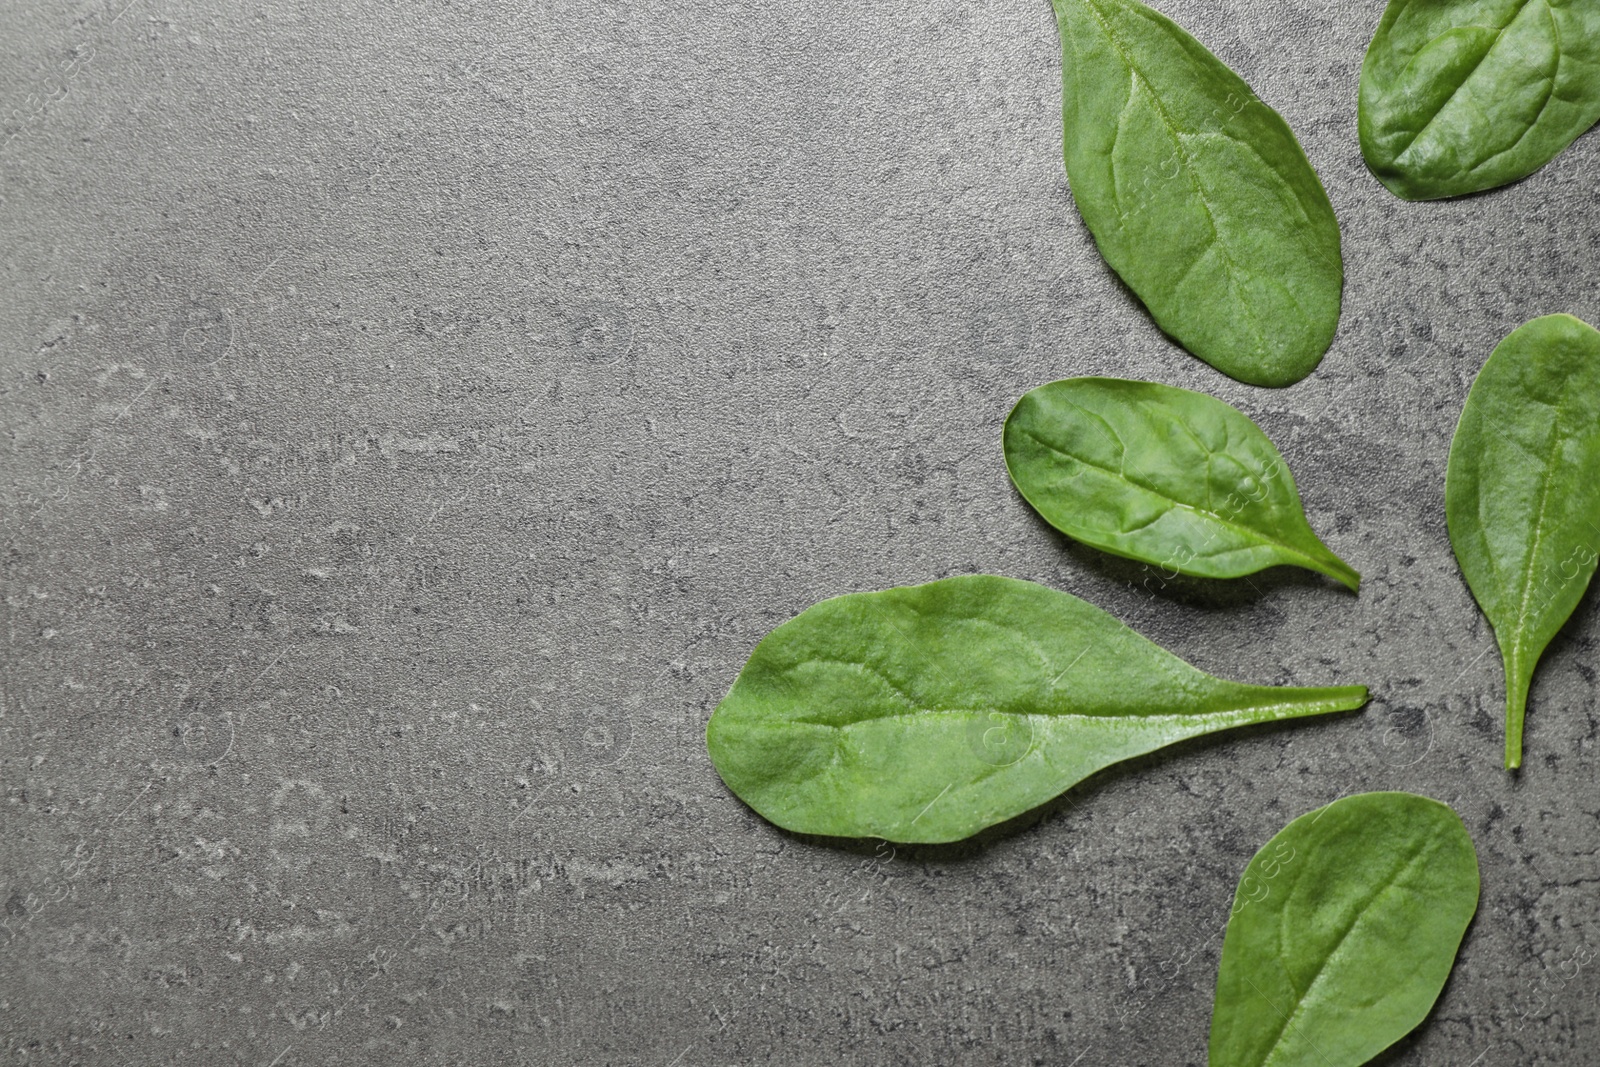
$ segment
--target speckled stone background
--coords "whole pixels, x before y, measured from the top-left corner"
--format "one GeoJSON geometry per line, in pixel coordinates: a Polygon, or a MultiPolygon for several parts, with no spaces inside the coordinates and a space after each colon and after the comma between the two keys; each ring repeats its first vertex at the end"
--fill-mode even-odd
{"type": "Polygon", "coordinates": [[[686,4],[75,1],[0,7],[0,400],[4,573],[0,1020],[4,1064],[1202,1065],[1218,949],[1236,879],[1250,854],[1290,818],[1351,791],[1405,787],[1454,804],[1481,850],[1483,905],[1437,1011],[1385,1064],[1600,1064],[1600,787],[1593,604],[1587,601],[1548,654],[1534,690],[1523,773],[1500,771],[1501,672],[1492,639],[1452,561],[1441,507],[1447,444],[1469,384],[1495,342],[1531,316],[1564,310],[1600,322],[1600,140],[1591,135],[1521,185],[1453,203],[1403,204],[1365,172],[1355,137],[1356,74],[1381,2],[1160,0],[1291,121],[1342,218],[1348,281],[1339,337],[1316,375],[1284,391],[1235,384],[1168,343],[1102,263],[1071,204],[1060,160],[1058,42],[1043,0],[686,4]],[[954,848],[843,847],[775,831],[726,792],[704,754],[703,725],[759,637],[818,598],[975,570],[1032,578],[1086,597],[1205,668],[1249,681],[1370,684],[1365,713],[1214,737],[1104,773],[1019,824],[954,848]],[[1164,585],[1143,568],[1067,543],[1033,516],[1008,485],[997,441],[1002,416],[1027,387],[1085,372],[1144,377],[1213,392],[1256,417],[1288,457],[1316,529],[1367,578],[1359,599],[1306,572],[1164,585]]]}

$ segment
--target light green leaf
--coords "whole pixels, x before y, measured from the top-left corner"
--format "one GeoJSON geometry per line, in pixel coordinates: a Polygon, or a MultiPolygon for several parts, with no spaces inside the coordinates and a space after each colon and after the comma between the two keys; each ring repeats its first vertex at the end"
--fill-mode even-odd
{"type": "Polygon", "coordinates": [[[1479,879],[1475,849],[1459,817],[1443,803],[1409,793],[1369,793],[1348,797],[1295,819],[1254,856],[1240,881],[1222,950],[1210,1039],[1209,1067],[1359,1067],[1416,1027],[1427,1016],[1444,985],[1479,899],[1479,879]]]}
{"type": "Polygon", "coordinates": [[[1334,336],[1340,310],[1343,279],[1339,229],[1324,189],[1288,125],[1237,76],[1179,26],[1135,0],[1053,0],[1063,49],[1063,112],[1065,164],[1075,202],[1105,259],[1146,305],[1160,327],[1194,354],[1234,378],[1256,385],[1281,386],[1298,381],[1316,367],[1334,336]]]}
{"type": "Polygon", "coordinates": [[[1591,0],[1390,0],[1365,58],[1360,81],[1359,131],[1362,150],[1370,169],[1394,194],[1413,201],[1453,196],[1500,186],[1527,176],[1550,161],[1600,118],[1600,5],[1591,0]]]}
{"type": "Polygon", "coordinates": [[[1532,320],[1497,345],[1472,386],[1451,446],[1446,482],[1446,511],[1451,542],[1464,577],[1493,628],[1502,652],[1507,689],[1506,768],[1520,767],[1525,709],[1532,675],[1543,651],[1574,610],[1595,571],[1600,534],[1600,333],[1571,315],[1554,315],[1532,320]]]}
{"type": "Polygon", "coordinates": [[[1019,492],[1054,528],[1101,550],[1199,577],[1237,578],[1280,563],[1310,568],[1358,590],[1360,576],[1321,542],[1307,523],[1293,478],[1275,447],[1254,422],[1231,406],[1211,396],[1165,385],[1108,378],[1076,378],[1051,383],[1024,394],[1006,421],[1003,440],[1007,467],[1019,492]]]}
{"type": "Polygon", "coordinates": [[[730,789],[760,814],[789,831],[847,837],[873,836],[896,842],[957,841],[1040,805],[1101,768],[1191,737],[1242,725],[1356,709],[1367,700],[1363,687],[1291,688],[1237,684],[1205,674],[1141,637],[1103,611],[1070,595],[1025,581],[993,576],[964,576],[917,586],[843,596],[814,605],[764,638],[707,725],[707,744],[713,763],[730,789]]]}

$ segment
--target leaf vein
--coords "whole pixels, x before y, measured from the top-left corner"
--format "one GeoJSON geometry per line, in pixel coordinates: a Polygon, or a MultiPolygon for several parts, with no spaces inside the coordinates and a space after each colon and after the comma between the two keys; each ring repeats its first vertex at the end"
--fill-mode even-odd
{"type": "MultiPolygon", "coordinates": [[[[1295,1007],[1287,1014],[1269,1046],[1271,1050],[1262,1062],[1262,1067],[1268,1067],[1277,1056],[1284,1034],[1294,1028],[1296,1022],[1304,1013],[1313,992],[1326,975],[1330,964],[1344,949],[1351,935],[1374,903],[1397,884],[1412,868],[1427,850],[1430,843],[1426,838],[1417,845],[1395,871],[1381,881],[1378,885],[1354,911],[1350,920],[1340,932],[1333,947],[1323,958],[1303,994],[1297,991],[1295,1007]]],[[[1288,911],[1280,912],[1280,923],[1287,921],[1288,911]]],[[[1280,943],[1284,938],[1280,932],[1280,943]]]]}
{"type": "Polygon", "coordinates": [[[1100,471],[1120,477],[1135,487],[1141,489],[1170,504],[1172,508],[1180,508],[1244,534],[1264,545],[1279,549],[1300,559],[1309,560],[1313,557],[1287,543],[1264,534],[1260,531],[1227,518],[1218,512],[1174,498],[1158,488],[1143,482],[1120,469],[1113,470],[1105,465],[1075,454],[1049,440],[1041,437],[1032,428],[1024,428],[1022,432],[1047,450],[1100,471]]]}
{"type": "MultiPolygon", "coordinates": [[[[1216,248],[1221,257],[1228,286],[1244,316],[1249,321],[1258,343],[1257,355],[1268,355],[1265,332],[1258,313],[1252,303],[1245,299],[1238,278],[1239,270],[1227,247],[1204,187],[1199,178],[1195,167],[1183,144],[1180,129],[1149,82],[1115,34],[1099,9],[1095,0],[1083,0],[1085,6],[1099,23],[1108,41],[1121,57],[1133,77],[1145,85],[1150,100],[1172,140],[1175,150],[1211,230],[1211,246],[1216,248]]],[[[1198,257],[1178,280],[1184,280],[1199,261],[1198,257]]]]}
{"type": "Polygon", "coordinates": [[[1533,0],[1522,0],[1505,24],[1496,31],[1495,39],[1466,75],[1461,78],[1456,88],[1450,93],[1429,118],[1405,144],[1394,153],[1394,157],[1398,163],[1434,124],[1449,105],[1476,74],[1489,57],[1500,44],[1507,32],[1533,0]]]}

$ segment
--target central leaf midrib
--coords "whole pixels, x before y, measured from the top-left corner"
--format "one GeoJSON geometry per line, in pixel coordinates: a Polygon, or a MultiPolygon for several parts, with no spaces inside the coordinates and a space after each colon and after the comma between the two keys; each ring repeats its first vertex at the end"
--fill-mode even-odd
{"type": "Polygon", "coordinates": [[[1330,687],[1298,700],[1280,700],[1262,703],[1241,702],[1228,704],[1203,711],[1144,713],[1129,711],[1113,711],[1100,714],[1078,711],[1053,712],[1047,711],[1019,711],[1002,708],[961,708],[921,707],[910,711],[875,714],[840,723],[799,716],[782,720],[782,724],[811,726],[832,730],[845,731],[858,726],[902,719],[912,720],[929,715],[1003,715],[1014,718],[1037,718],[1056,722],[1076,720],[1086,724],[1130,720],[1142,723],[1184,723],[1237,713],[1265,714],[1277,719],[1279,711],[1304,709],[1319,704],[1340,702],[1336,692],[1343,687],[1330,687]]]}
{"type": "Polygon", "coordinates": [[[1470,168],[1468,174],[1474,174],[1489,167],[1502,157],[1514,154],[1539,127],[1556,96],[1561,79],[1562,62],[1564,57],[1559,24],[1550,5],[1546,3],[1545,9],[1550,21],[1550,28],[1554,38],[1554,68],[1549,77],[1547,89],[1538,113],[1512,145],[1484,159],[1470,168]]]}
{"type": "Polygon", "coordinates": [[[1304,993],[1297,996],[1295,1006],[1291,1012],[1286,1014],[1265,1058],[1261,1062],[1260,1067],[1270,1067],[1282,1047],[1283,1036],[1293,1028],[1295,1021],[1303,1015],[1312,993],[1322,980],[1332,960],[1343,947],[1365,914],[1382,895],[1394,887],[1427,849],[1429,842],[1424,839],[1412,852],[1355,911],[1349,924],[1341,931],[1337,940],[1322,961],[1304,993]]]}
{"type": "MultiPolygon", "coordinates": [[[[1516,616],[1517,628],[1510,641],[1511,655],[1520,676],[1524,640],[1528,618],[1528,608],[1534,584],[1534,567],[1545,532],[1545,521],[1555,465],[1552,458],[1562,449],[1564,412],[1571,393],[1564,389],[1557,401],[1551,437],[1551,447],[1547,450],[1546,461],[1541,465],[1539,505],[1534,518],[1533,537],[1522,567],[1522,589],[1516,616]]],[[[1508,686],[1513,681],[1508,677],[1508,686]]]]}
{"type": "Polygon", "coordinates": [[[1169,134],[1212,231],[1211,246],[1217,249],[1225,264],[1229,287],[1233,290],[1236,302],[1250,318],[1258,343],[1260,356],[1268,356],[1269,350],[1259,318],[1249,301],[1244,300],[1238,281],[1239,269],[1228,248],[1192,161],[1184,146],[1180,130],[1169,114],[1150,80],[1133,60],[1100,11],[1095,0],[1081,0],[1101,27],[1108,41],[1120,56],[1130,72],[1148,88],[1150,99],[1169,134]]]}
{"type": "Polygon", "coordinates": [[[1144,484],[1127,474],[1125,469],[1113,470],[1109,467],[1074,454],[1040,436],[1033,430],[1024,427],[1023,432],[1034,441],[1052,452],[1119,478],[1139,489],[1170,503],[1173,507],[1182,508],[1251,537],[1265,546],[1280,549],[1298,558],[1320,565],[1321,561],[1294,546],[1275,538],[1263,535],[1260,531],[1225,518],[1221,514],[1174,498],[1157,488],[1144,484]]]}
{"type": "MultiPolygon", "coordinates": [[[[911,682],[894,679],[881,667],[869,662],[838,657],[812,656],[794,664],[789,671],[816,664],[825,664],[855,669],[872,675],[885,683],[908,710],[868,715],[845,722],[827,722],[804,716],[792,716],[781,721],[786,724],[798,724],[841,730],[867,723],[898,719],[913,719],[930,714],[955,715],[1003,715],[1022,718],[1038,717],[1053,720],[1075,719],[1087,721],[1134,719],[1141,721],[1184,721],[1237,712],[1259,712],[1276,716],[1279,710],[1302,708],[1320,703],[1340,701],[1339,693],[1346,689],[1353,691],[1359,687],[1312,687],[1309,692],[1302,688],[1297,699],[1265,701],[1231,700],[1203,711],[1143,714],[1130,711],[1095,713],[1081,711],[1017,710],[993,706],[971,707],[944,707],[928,704],[914,696],[911,682]]],[[[1276,689],[1277,694],[1293,693],[1293,689],[1276,689]]]]}
{"type": "MultiPolygon", "coordinates": [[[[1544,0],[1521,0],[1505,24],[1496,31],[1495,38],[1474,66],[1459,82],[1456,87],[1404,146],[1393,154],[1397,164],[1435,123],[1450,104],[1472,79],[1502,41],[1505,35],[1531,3],[1544,0]]],[[[1429,40],[1418,53],[1433,43],[1436,37],[1429,40]]]]}

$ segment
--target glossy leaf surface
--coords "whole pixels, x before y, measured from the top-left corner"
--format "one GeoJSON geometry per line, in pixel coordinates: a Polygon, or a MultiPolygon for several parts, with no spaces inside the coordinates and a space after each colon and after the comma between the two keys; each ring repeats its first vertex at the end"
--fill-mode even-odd
{"type": "Polygon", "coordinates": [[[1417,200],[1454,196],[1499,186],[1520,179],[1545,165],[1600,118],[1600,4],[1592,0],[1390,0],[1363,63],[1359,101],[1359,134],[1367,165],[1385,186],[1403,198],[1417,200]]]}
{"type": "Polygon", "coordinates": [[[1296,382],[1315,368],[1335,335],[1343,280],[1339,229],[1325,191],[1287,123],[1230,70],[1178,25],[1135,0],[1053,0],[1063,49],[1063,111],[1065,164],[1074,199],[1104,258],[1146,305],[1161,328],[1194,354],[1235,379],[1256,385],[1281,386],[1296,382]]]}
{"type": "Polygon", "coordinates": [[[1479,898],[1479,879],[1475,849],[1459,817],[1443,803],[1409,793],[1368,793],[1344,798],[1294,820],[1254,856],[1242,877],[1222,948],[1210,1039],[1209,1067],[1359,1067],[1412,1030],[1427,1016],[1446,981],[1479,898]]]}
{"type": "Polygon", "coordinates": [[[1006,464],[1019,493],[1056,529],[1095,548],[1193,576],[1231,578],[1281,564],[1310,568],[1358,590],[1360,576],[1321,543],[1307,522],[1293,478],[1274,445],[1249,417],[1214,397],[1166,385],[1106,378],[1075,378],[1047,384],[1025,394],[1008,417],[1003,435],[1006,464]]]}
{"type": "Polygon", "coordinates": [[[1033,808],[1103,767],[1178,741],[1235,726],[1354,709],[1367,700],[1363,687],[1291,688],[1236,684],[1200,672],[1083,600],[1033,583],[995,576],[963,576],[917,586],[844,596],[818,603],[762,639],[707,727],[710,757],[730,789],[765,818],[791,831],[846,837],[874,836],[897,842],[953,842],[1033,808]]]}
{"type": "Polygon", "coordinates": [[[1451,543],[1465,579],[1493,628],[1502,652],[1507,690],[1506,767],[1521,766],[1523,721],[1532,674],[1543,651],[1574,610],[1594,574],[1600,538],[1600,333],[1572,316],[1554,315],[1533,320],[1506,337],[1494,350],[1472,386],[1451,446],[1446,483],[1446,509],[1451,543]]]}

